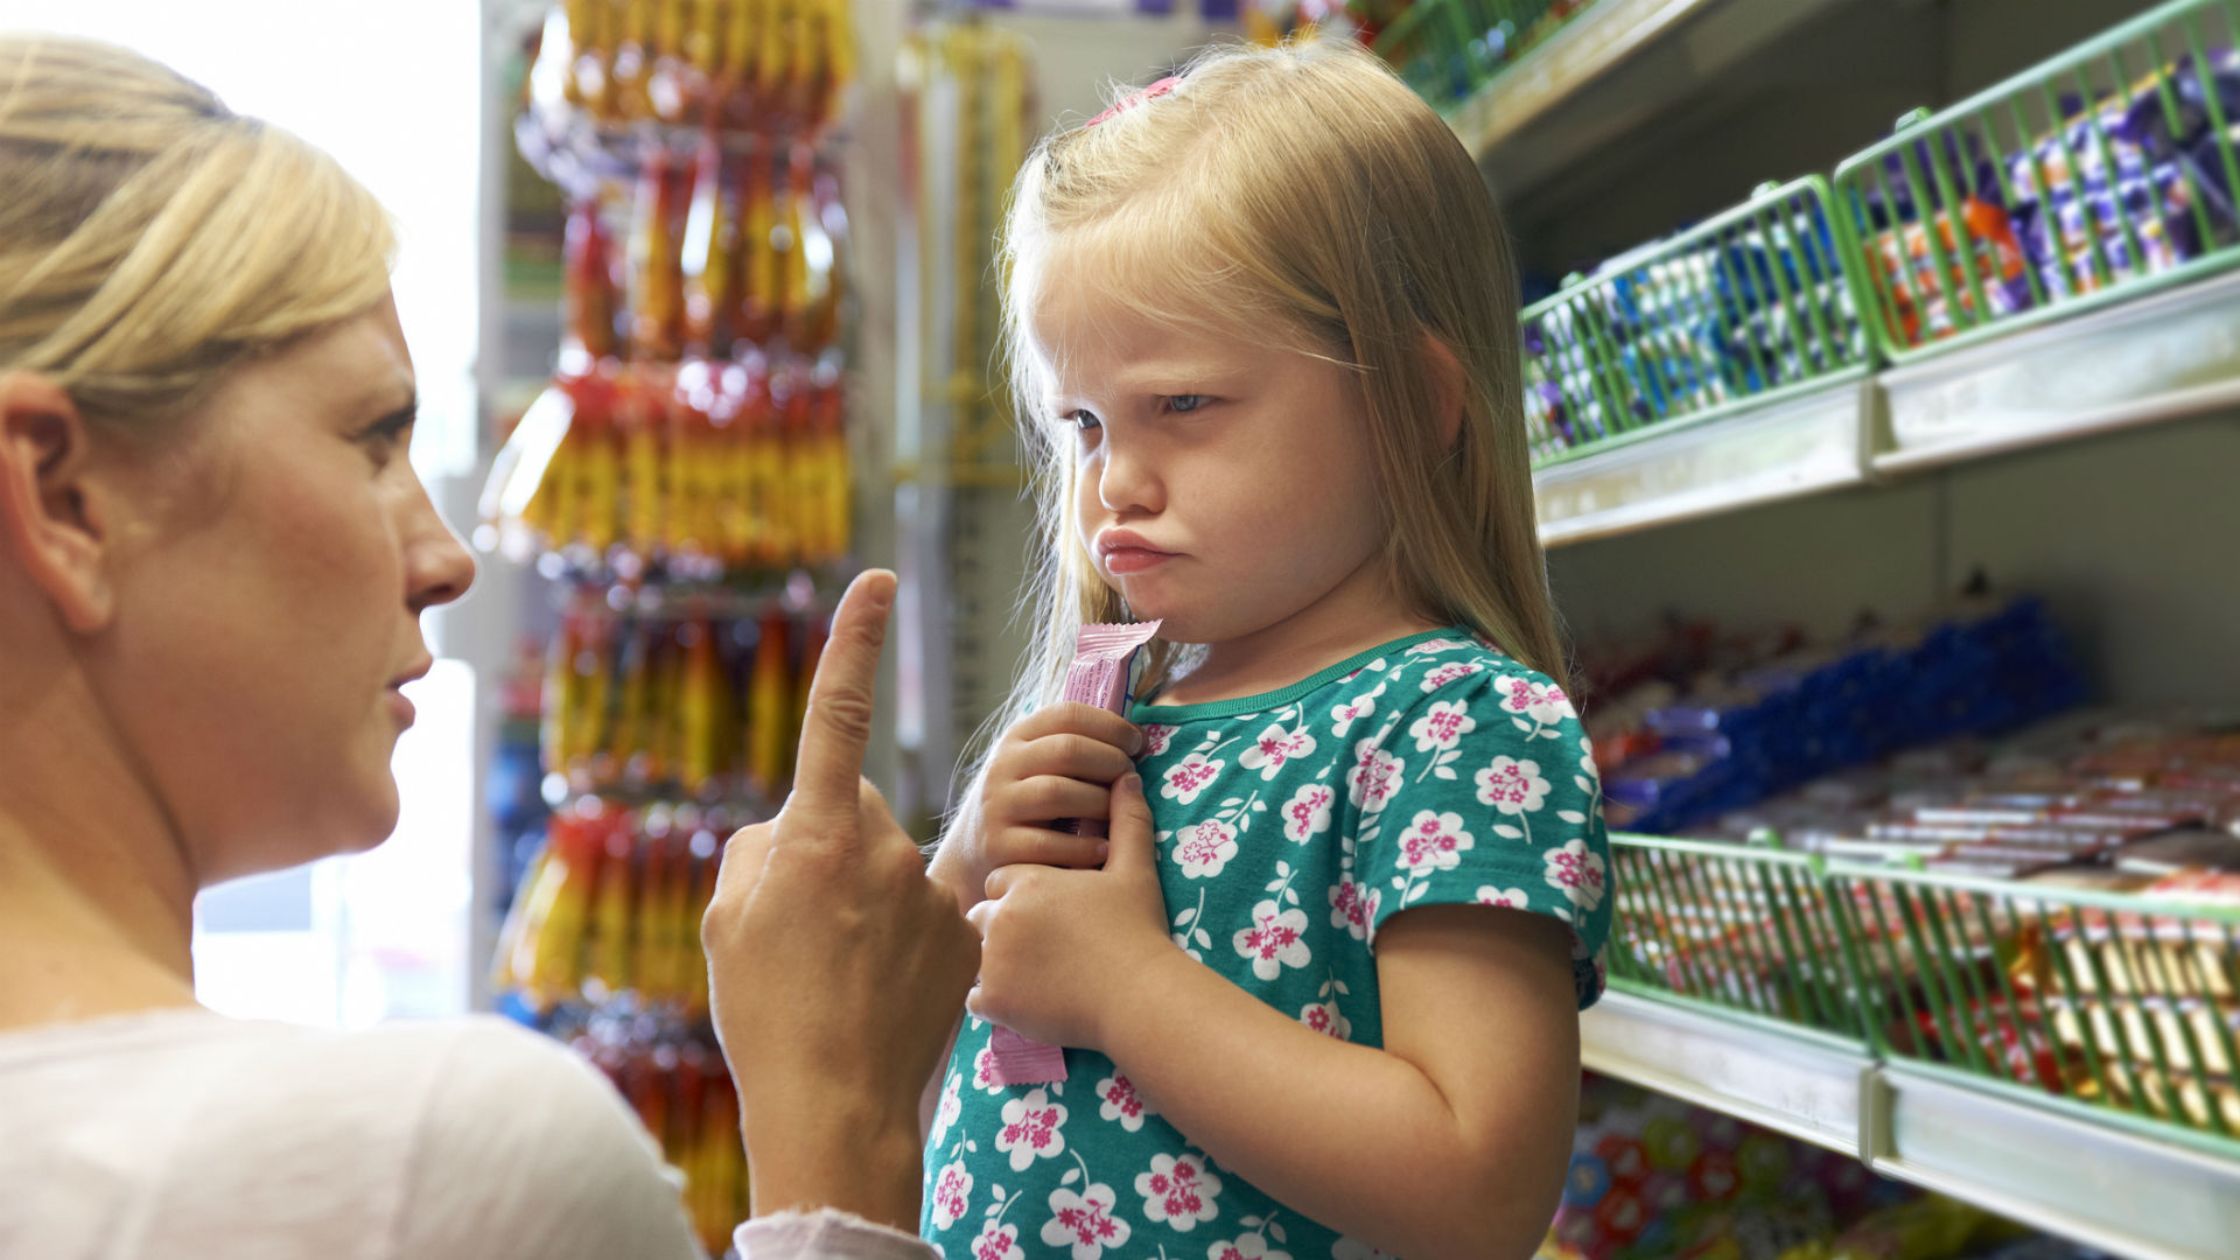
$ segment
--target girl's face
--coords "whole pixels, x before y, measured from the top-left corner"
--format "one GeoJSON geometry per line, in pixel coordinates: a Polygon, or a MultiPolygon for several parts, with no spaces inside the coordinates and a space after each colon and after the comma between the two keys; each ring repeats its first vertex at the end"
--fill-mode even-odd
{"type": "Polygon", "coordinates": [[[1136,618],[1164,618],[1163,639],[1216,645],[1239,641],[1385,585],[1383,518],[1376,500],[1368,423],[1360,392],[1346,369],[1308,354],[1172,327],[1141,316],[1054,270],[1034,310],[1032,335],[1055,389],[1046,411],[1075,451],[1074,527],[1103,581],[1124,597],[1136,618]]]}
{"type": "Polygon", "coordinates": [[[147,459],[148,505],[119,564],[114,620],[90,646],[102,697],[186,843],[195,874],[206,883],[377,844],[393,828],[399,807],[390,761],[412,711],[398,689],[431,663],[418,626],[421,611],[460,597],[473,579],[474,562],[437,514],[407,459],[415,389],[412,365],[392,303],[237,369],[186,424],[177,447],[147,459]]]}

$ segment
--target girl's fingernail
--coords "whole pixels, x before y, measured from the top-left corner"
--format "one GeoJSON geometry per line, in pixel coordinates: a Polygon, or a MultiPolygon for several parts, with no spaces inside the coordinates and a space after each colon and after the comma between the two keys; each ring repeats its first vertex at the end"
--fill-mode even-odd
{"type": "Polygon", "coordinates": [[[1099,866],[1105,863],[1108,857],[1110,848],[1109,843],[1099,843],[1094,850],[1096,861],[1099,866]]]}
{"type": "Polygon", "coordinates": [[[1142,781],[1139,775],[1131,773],[1124,776],[1120,781],[1120,786],[1139,793],[1142,791],[1142,781]]]}

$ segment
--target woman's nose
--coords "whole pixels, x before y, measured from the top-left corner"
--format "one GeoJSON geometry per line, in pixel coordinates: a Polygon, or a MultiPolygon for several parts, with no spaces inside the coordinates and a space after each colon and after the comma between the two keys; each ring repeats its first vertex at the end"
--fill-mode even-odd
{"type": "Polygon", "coordinates": [[[477,567],[474,557],[441,517],[423,488],[414,498],[412,527],[406,532],[407,605],[415,614],[456,601],[473,585],[477,567]]]}

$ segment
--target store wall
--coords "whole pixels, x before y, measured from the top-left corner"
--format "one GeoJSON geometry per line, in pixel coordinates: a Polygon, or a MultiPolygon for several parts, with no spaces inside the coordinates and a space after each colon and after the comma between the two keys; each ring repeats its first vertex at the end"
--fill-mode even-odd
{"type": "Polygon", "coordinates": [[[2073,638],[2103,697],[2116,702],[2240,704],[2240,496],[2232,493],[2233,470],[2240,467],[2240,416],[2226,415],[2137,430],[1918,476],[1884,487],[1777,505],[1555,550],[1549,560],[1558,603],[1575,643],[1648,633],[1667,611],[1743,624],[1794,622],[1819,635],[1841,634],[1864,609],[1894,620],[1927,613],[1980,568],[2000,591],[2041,593],[2073,638]]]}

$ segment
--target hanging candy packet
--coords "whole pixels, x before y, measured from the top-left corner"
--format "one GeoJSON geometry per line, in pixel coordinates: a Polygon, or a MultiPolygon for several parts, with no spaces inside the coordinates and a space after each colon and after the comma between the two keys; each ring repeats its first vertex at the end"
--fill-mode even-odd
{"type": "MultiPolygon", "coordinates": [[[[1117,713],[1126,712],[1131,668],[1136,652],[1156,635],[1162,623],[1157,621],[1084,625],[1078,633],[1076,652],[1064,678],[1060,702],[1089,704],[1117,713]]],[[[1000,1025],[992,1030],[990,1046],[992,1076],[1004,1086],[1059,1082],[1068,1078],[1062,1048],[1033,1041],[1000,1025]]],[[[1100,837],[1106,834],[1107,822],[1102,819],[1076,819],[1060,824],[1062,828],[1081,836],[1100,837]]]]}

